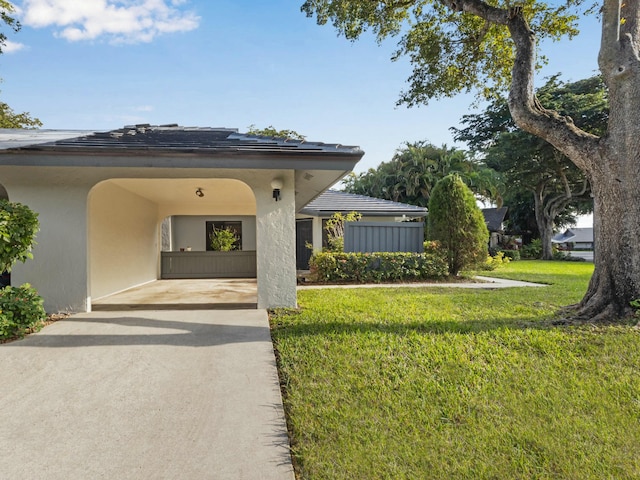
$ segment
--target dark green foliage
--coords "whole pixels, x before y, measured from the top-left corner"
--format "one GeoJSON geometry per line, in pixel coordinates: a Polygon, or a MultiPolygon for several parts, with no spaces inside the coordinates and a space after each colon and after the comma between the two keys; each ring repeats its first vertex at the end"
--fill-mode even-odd
{"type": "MultiPolygon", "coordinates": [[[[39,227],[37,214],[24,205],[10,202],[6,200],[0,200],[0,271],[10,271],[13,264],[17,261],[24,261],[28,258],[32,258],[30,250],[39,227]]],[[[0,291],[0,338],[5,339],[23,335],[47,317],[43,307],[43,300],[29,284],[25,284],[19,287],[6,287],[0,291]]]]}
{"type": "Polygon", "coordinates": [[[496,172],[479,162],[472,161],[463,151],[455,148],[449,148],[445,145],[437,147],[426,141],[407,143],[397,150],[392,160],[358,175],[353,174],[345,179],[345,191],[352,193],[404,203],[426,207],[432,190],[437,181],[454,172],[458,173],[461,177],[479,196],[499,202],[501,189],[496,172]]]}
{"type": "Polygon", "coordinates": [[[542,255],[542,244],[540,239],[535,239],[528,244],[523,246],[521,250],[521,254],[522,258],[529,259],[540,259],[542,255]]]}
{"type": "Polygon", "coordinates": [[[371,283],[411,281],[439,279],[448,276],[446,260],[442,252],[435,251],[421,254],[401,252],[354,253],[324,252],[315,253],[310,260],[310,268],[315,280],[322,283],[342,282],[371,283]]]}
{"type": "Polygon", "coordinates": [[[447,253],[448,266],[450,275],[457,275],[462,269],[471,268],[485,262],[488,255],[488,243],[489,235],[482,212],[477,205],[472,192],[456,174],[451,174],[439,181],[434,188],[429,202],[428,233],[430,239],[439,241],[447,253]]]}
{"type": "Polygon", "coordinates": [[[502,250],[500,251],[504,256],[504,257],[508,258],[512,261],[516,261],[521,259],[520,251],[516,250],[502,250]]]}
{"type": "Polygon", "coordinates": [[[26,206],[19,203],[13,203],[6,200],[0,200],[0,271],[10,271],[13,264],[17,261],[23,262],[28,258],[33,258],[30,251],[35,238],[35,235],[39,228],[37,214],[31,210],[26,206]]]}
{"type": "MultiPolygon", "coordinates": [[[[545,140],[517,128],[511,117],[506,98],[499,98],[491,103],[483,113],[463,116],[462,123],[467,126],[462,129],[453,129],[456,140],[466,142],[474,153],[482,157],[488,166],[501,174],[507,187],[504,194],[505,205],[509,207],[508,230],[527,236],[536,238],[542,235],[546,243],[547,255],[551,253],[549,233],[556,227],[575,224],[576,215],[591,212],[593,203],[586,177],[570,160],[545,140]]],[[[592,134],[602,135],[606,128],[608,117],[608,103],[607,92],[601,77],[597,76],[571,83],[564,82],[556,75],[547,80],[546,84],[537,90],[537,96],[545,107],[554,109],[563,115],[570,115],[577,126],[592,134]]]]}
{"type": "Polygon", "coordinates": [[[29,284],[25,284],[19,287],[12,287],[10,286],[0,289],[0,339],[6,339],[23,336],[24,334],[37,327],[37,325],[46,319],[46,315],[43,305],[43,300],[29,284]]]}
{"type": "MultiPolygon", "coordinates": [[[[410,106],[425,104],[431,99],[454,96],[458,93],[476,90],[482,97],[490,97],[497,91],[505,89],[510,81],[514,55],[507,27],[469,13],[481,11],[487,15],[496,7],[505,9],[501,17],[506,17],[511,4],[507,1],[478,2],[337,0],[305,0],[301,10],[322,25],[330,23],[347,39],[355,40],[368,30],[381,42],[390,37],[396,37],[398,46],[392,60],[407,57],[413,69],[398,103],[404,103],[410,106]]],[[[569,0],[565,2],[550,2],[530,1],[518,3],[538,39],[560,39],[563,35],[576,35],[577,12],[584,8],[581,0],[569,0]]],[[[540,64],[546,59],[540,54],[540,64]]]]}

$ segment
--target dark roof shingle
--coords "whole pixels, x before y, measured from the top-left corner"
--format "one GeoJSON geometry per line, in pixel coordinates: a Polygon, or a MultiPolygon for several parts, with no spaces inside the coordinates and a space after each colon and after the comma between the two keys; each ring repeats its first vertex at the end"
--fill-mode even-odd
{"type": "MultiPolygon", "coordinates": [[[[231,153],[300,154],[331,153],[335,155],[361,156],[363,152],[359,147],[317,142],[310,142],[285,138],[269,137],[239,133],[237,129],[219,128],[184,127],[176,125],[165,125],[155,126],[145,124],[128,126],[119,129],[102,132],[78,132],[77,136],[42,142],[35,141],[8,148],[23,150],[91,152],[101,151],[113,153],[118,151],[159,153],[163,152],[176,153],[202,153],[206,154],[223,153],[227,154],[231,153]]],[[[37,136],[37,132],[27,131],[24,135],[37,136]]]]}
{"type": "Polygon", "coordinates": [[[425,217],[427,209],[422,207],[361,195],[352,194],[340,191],[332,190],[327,190],[321,194],[303,208],[300,213],[315,216],[329,216],[336,212],[347,213],[352,211],[356,211],[364,215],[371,216],[389,216],[398,217],[405,215],[412,217],[425,217]]]}

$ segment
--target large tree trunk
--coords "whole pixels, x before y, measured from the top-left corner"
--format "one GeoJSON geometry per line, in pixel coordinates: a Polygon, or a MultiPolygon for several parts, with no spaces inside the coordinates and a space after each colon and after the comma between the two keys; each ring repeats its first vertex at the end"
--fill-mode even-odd
{"type": "Polygon", "coordinates": [[[572,119],[545,109],[536,98],[534,92],[534,75],[536,60],[536,39],[528,24],[520,7],[502,9],[491,6],[483,0],[439,0],[448,8],[472,13],[492,23],[506,25],[516,49],[508,107],[515,122],[520,128],[546,140],[568,157],[590,180],[594,199],[595,271],[585,297],[577,306],[577,315],[595,321],[615,319],[630,314],[629,302],[640,297],[640,139],[640,1],[602,0],[602,40],[598,59],[601,72],[609,91],[610,114],[607,134],[601,138],[577,128],[572,119]]]}
{"type": "Polygon", "coordinates": [[[635,147],[628,155],[620,155],[616,153],[614,157],[604,158],[602,162],[603,170],[602,174],[592,180],[595,203],[594,208],[594,259],[596,267],[585,297],[577,306],[578,316],[596,321],[626,316],[631,312],[629,301],[640,298],[640,196],[640,163],[639,148],[635,147]]]}
{"type": "Polygon", "coordinates": [[[610,113],[607,135],[600,139],[576,128],[571,119],[546,110],[539,103],[533,93],[533,68],[535,56],[535,38],[521,14],[512,15],[507,23],[516,47],[516,55],[509,104],[513,118],[520,127],[548,141],[570,158],[590,179],[594,201],[595,271],[585,296],[575,309],[576,316],[593,321],[604,321],[624,317],[631,312],[630,301],[640,298],[640,154],[640,6],[637,1],[623,3],[618,0],[604,0],[602,42],[599,61],[604,80],[609,89],[610,113]]]}

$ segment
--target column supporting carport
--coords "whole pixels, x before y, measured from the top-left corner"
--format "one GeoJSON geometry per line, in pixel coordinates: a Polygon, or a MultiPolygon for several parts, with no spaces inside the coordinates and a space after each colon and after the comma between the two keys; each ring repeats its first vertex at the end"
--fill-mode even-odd
{"type": "Polygon", "coordinates": [[[271,186],[271,177],[265,178],[258,184],[252,186],[256,200],[257,273],[258,297],[258,308],[293,307],[297,306],[296,285],[295,217],[295,183],[293,171],[283,171],[273,176],[282,179],[284,184],[278,202],[273,197],[273,190],[271,186]]]}

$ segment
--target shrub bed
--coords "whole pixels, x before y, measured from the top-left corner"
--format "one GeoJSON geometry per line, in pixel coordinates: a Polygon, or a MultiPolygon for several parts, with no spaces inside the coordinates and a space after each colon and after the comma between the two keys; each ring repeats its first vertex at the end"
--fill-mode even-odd
{"type": "Polygon", "coordinates": [[[504,257],[507,258],[512,261],[517,261],[521,259],[520,251],[516,250],[501,250],[501,253],[503,253],[504,257]]]}
{"type": "Polygon", "coordinates": [[[321,252],[313,255],[310,261],[310,267],[313,281],[324,283],[339,282],[372,283],[427,280],[439,279],[448,276],[448,269],[446,259],[439,253],[411,253],[397,252],[391,253],[385,252],[365,253],[321,252]]]}
{"type": "Polygon", "coordinates": [[[0,290],[0,339],[9,339],[15,337],[21,337],[35,328],[46,319],[46,313],[43,306],[43,300],[29,284],[25,284],[19,287],[14,287],[8,286],[0,290]]]}

